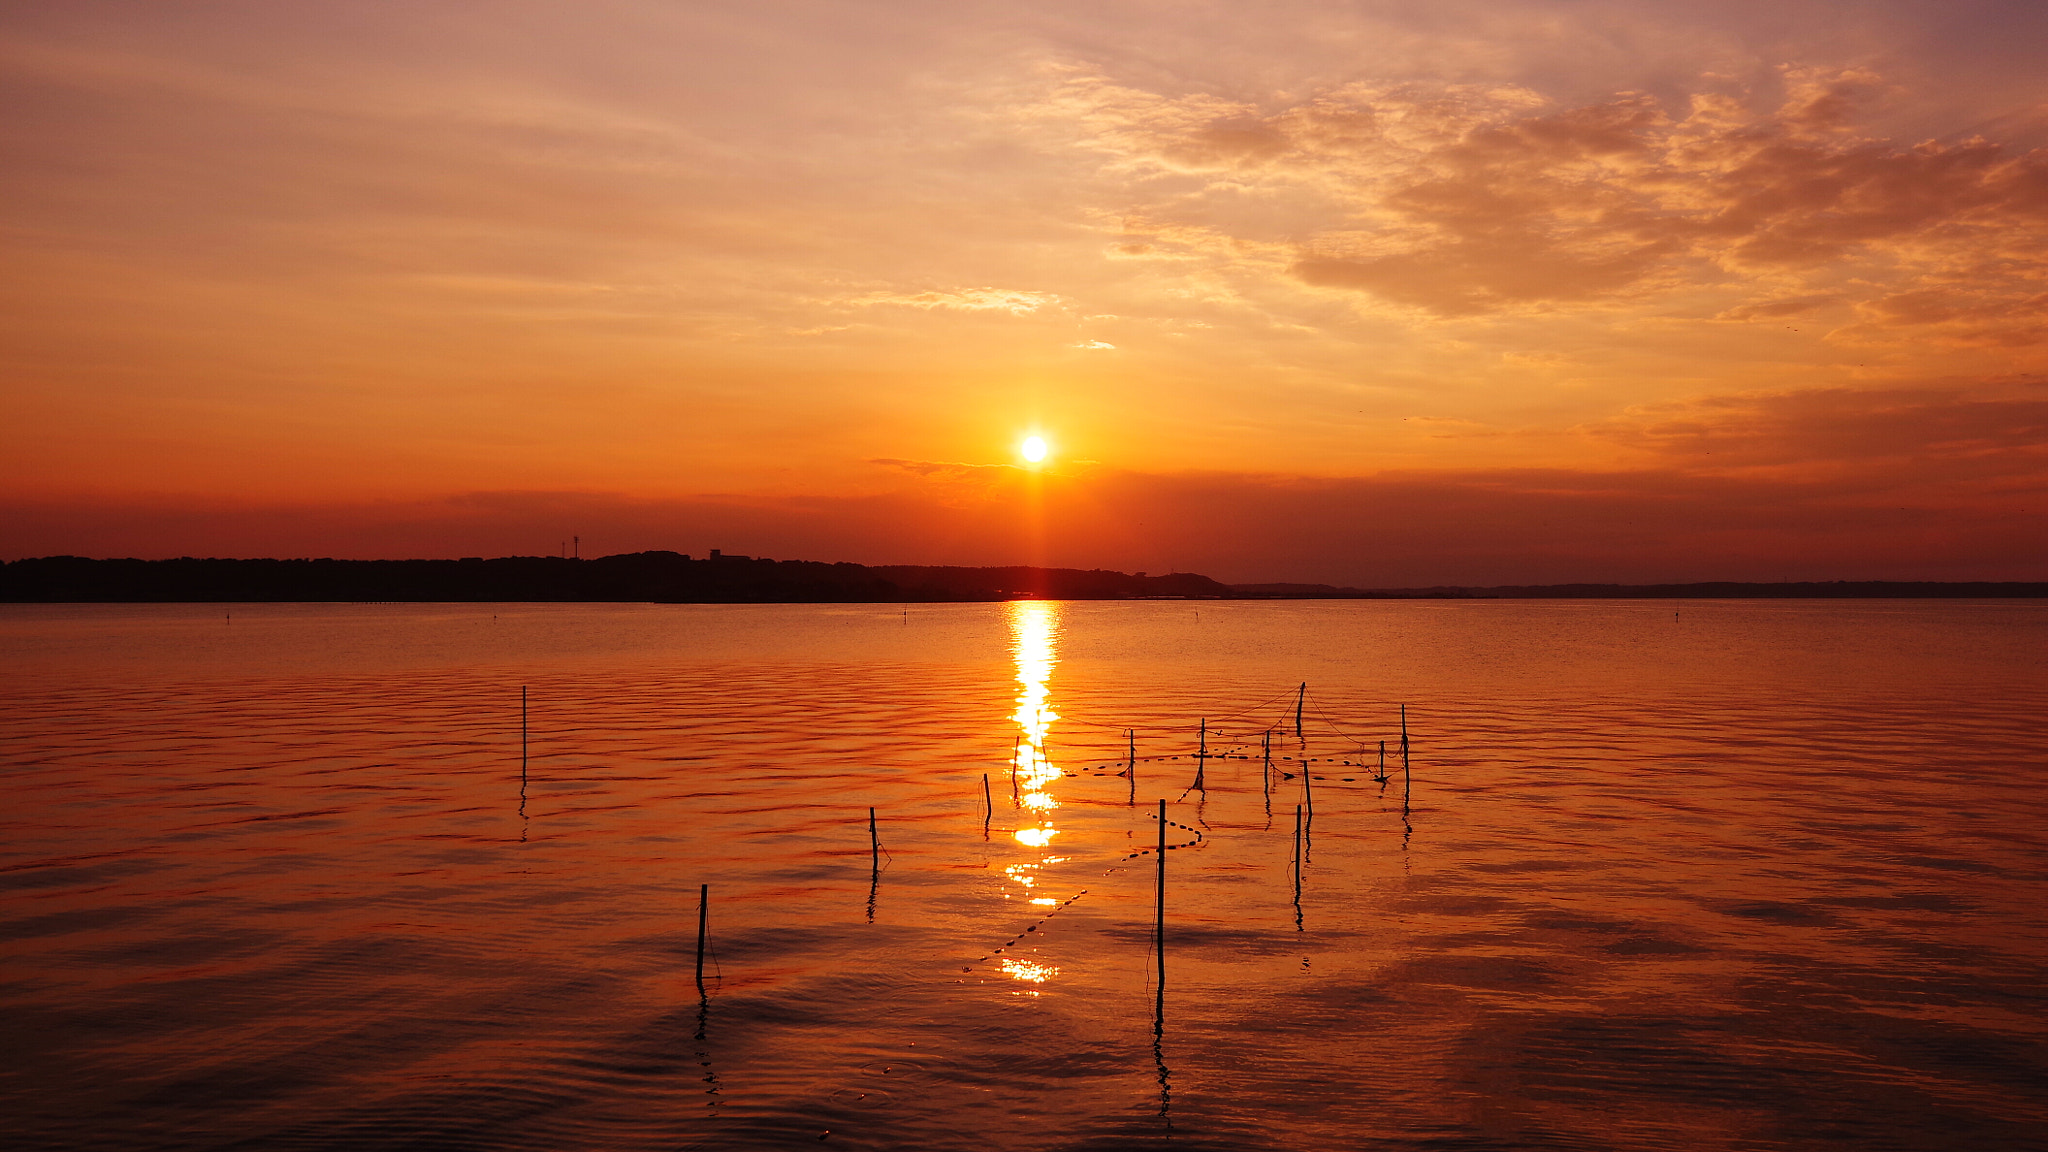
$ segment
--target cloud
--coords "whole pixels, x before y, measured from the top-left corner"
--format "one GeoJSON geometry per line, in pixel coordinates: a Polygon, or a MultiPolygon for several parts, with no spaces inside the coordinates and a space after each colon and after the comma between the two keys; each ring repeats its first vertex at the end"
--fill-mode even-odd
{"type": "MultiPolygon", "coordinates": [[[[1709,286],[1735,292],[1748,279],[1767,295],[1723,311],[1732,318],[1771,315],[1791,298],[1864,300],[1967,283],[1982,312],[2002,310],[1976,337],[2014,343],[2048,278],[2048,150],[2018,151],[1979,137],[1906,143],[1860,134],[1857,123],[1899,95],[1884,78],[1865,70],[1785,69],[1776,102],[1701,81],[1680,112],[1644,92],[1621,92],[1599,102],[1559,107],[1524,87],[1348,84],[1273,110],[1202,94],[1171,98],[1076,73],[1037,115],[1063,117],[1141,199],[1128,216],[1147,220],[1153,236],[1128,238],[1117,254],[1126,259],[1235,247],[1243,258],[1278,242],[1294,250],[1284,269],[1306,286],[1355,292],[1448,317],[1638,298],[1709,286]],[[1286,205],[1284,230],[1269,206],[1286,205]]],[[[1883,328],[1889,315],[1880,304],[1870,324],[1883,328]]]]}
{"type": "Polygon", "coordinates": [[[857,306],[895,305],[927,310],[938,309],[966,311],[1002,311],[1022,315],[1059,302],[1060,297],[1050,294],[983,287],[981,288],[944,291],[933,290],[915,293],[876,292],[854,298],[847,302],[857,306]]]}
{"type": "Polygon", "coordinates": [[[1853,464],[1857,475],[1885,468],[1900,476],[1911,476],[1930,490],[1957,477],[1999,476],[2028,485],[2048,480],[2048,400],[2039,387],[2015,385],[1977,396],[1964,389],[1930,387],[1875,390],[1813,389],[1782,393],[1710,397],[1681,403],[1649,405],[1587,429],[1594,435],[1646,451],[1689,470],[1800,466],[1815,473],[1853,464]]]}

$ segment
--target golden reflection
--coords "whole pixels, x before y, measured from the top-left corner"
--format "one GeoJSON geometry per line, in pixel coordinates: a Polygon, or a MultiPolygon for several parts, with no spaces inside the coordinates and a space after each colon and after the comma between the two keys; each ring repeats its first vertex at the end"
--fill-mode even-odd
{"type": "MultiPolygon", "coordinates": [[[[1016,842],[1029,848],[1046,849],[1059,832],[1052,819],[1060,804],[1049,787],[1063,776],[1046,751],[1052,724],[1060,718],[1050,703],[1050,678],[1057,659],[1061,605],[1055,602],[1015,601],[1009,607],[1018,694],[1013,719],[1018,727],[1012,771],[1020,825],[1012,834],[1016,842]]],[[[1021,861],[1004,866],[1005,877],[1016,884],[1032,906],[1057,907],[1059,898],[1036,893],[1039,870],[1066,858],[1045,853],[1034,861],[1021,861]]],[[[1002,973],[1029,986],[1042,985],[1060,972],[1056,967],[1008,957],[1002,963],[1002,973]]],[[[1019,995],[1038,996],[1038,991],[1019,991],[1019,995]]]]}
{"type": "Polygon", "coordinates": [[[1005,958],[1002,962],[1002,971],[1013,978],[1034,983],[1043,983],[1060,972],[1059,968],[1034,962],[1010,958],[1005,958]]]}
{"type": "Polygon", "coordinates": [[[1009,604],[1017,682],[1020,688],[1013,717],[1020,730],[1013,766],[1019,805],[1038,819],[1035,827],[1021,827],[1012,834],[1017,841],[1031,847],[1045,847],[1057,833],[1049,814],[1060,806],[1046,787],[1062,775],[1046,754],[1047,737],[1053,722],[1060,718],[1049,702],[1049,680],[1056,661],[1061,604],[1041,601],[1014,601],[1009,604]]]}

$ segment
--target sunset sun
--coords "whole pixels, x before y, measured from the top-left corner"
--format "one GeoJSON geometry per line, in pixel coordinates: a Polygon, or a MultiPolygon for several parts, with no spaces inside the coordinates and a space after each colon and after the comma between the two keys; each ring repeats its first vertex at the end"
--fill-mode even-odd
{"type": "Polygon", "coordinates": [[[1035,464],[1045,461],[1049,451],[1048,445],[1043,437],[1036,435],[1031,435],[1024,439],[1020,446],[1020,454],[1029,463],[1035,464]]]}

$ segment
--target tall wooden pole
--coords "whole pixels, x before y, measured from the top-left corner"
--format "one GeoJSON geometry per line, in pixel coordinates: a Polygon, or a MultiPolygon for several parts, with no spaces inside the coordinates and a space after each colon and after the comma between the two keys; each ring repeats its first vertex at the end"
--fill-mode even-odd
{"type": "Polygon", "coordinates": [[[1166,800],[1160,799],[1158,812],[1159,828],[1157,851],[1155,917],[1155,951],[1157,959],[1157,993],[1160,1017],[1163,1021],[1163,994],[1165,978],[1164,949],[1164,909],[1166,890],[1166,800]]]}
{"type": "Polygon", "coordinates": [[[1303,709],[1305,701],[1305,681],[1298,688],[1297,705],[1295,721],[1296,734],[1299,741],[1303,736],[1303,709]]]}
{"type": "Polygon", "coordinates": [[[1262,735],[1262,752],[1263,758],[1262,781],[1262,796],[1270,797],[1271,754],[1270,745],[1271,730],[1267,729],[1262,735]]]}
{"type": "Polygon", "coordinates": [[[700,885],[700,902],[696,959],[696,984],[700,994],[700,998],[706,995],[704,980],[704,967],[708,930],[708,883],[700,885]]]}
{"type": "Polygon", "coordinates": [[[1410,742],[1405,717],[1405,703],[1400,706],[1401,747],[1404,775],[1404,812],[1407,808],[1412,785],[1412,778],[1410,772],[1410,742]]]}

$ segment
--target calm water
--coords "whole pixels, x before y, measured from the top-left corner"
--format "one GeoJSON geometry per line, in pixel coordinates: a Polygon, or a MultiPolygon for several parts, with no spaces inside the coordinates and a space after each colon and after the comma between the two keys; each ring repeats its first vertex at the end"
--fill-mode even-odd
{"type": "Polygon", "coordinates": [[[2000,1149],[2048,1146],[2046,604],[2035,602],[1208,603],[922,606],[12,606],[0,608],[5,806],[0,822],[0,1075],[11,1148],[888,1149],[2000,1149]],[[1168,803],[1163,988],[1153,942],[1158,800],[1168,803]],[[698,885],[710,885],[705,996],[696,987],[698,885]],[[1405,703],[1413,757],[1407,803],[1398,747],[1405,703]],[[521,783],[521,686],[529,689],[526,781],[521,783]]]}

